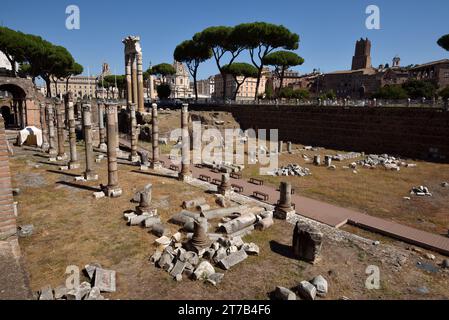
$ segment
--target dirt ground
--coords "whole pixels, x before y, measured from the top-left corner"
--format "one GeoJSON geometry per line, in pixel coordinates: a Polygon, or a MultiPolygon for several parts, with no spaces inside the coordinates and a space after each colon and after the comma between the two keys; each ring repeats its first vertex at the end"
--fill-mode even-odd
{"type": "MultiPolygon", "coordinates": [[[[93,200],[92,193],[97,190],[99,183],[107,183],[106,160],[95,165],[101,181],[89,183],[73,182],[73,175],[81,174],[82,168],[76,173],[60,172],[56,164],[48,164],[43,156],[37,152],[18,149],[11,161],[14,187],[21,188],[21,193],[16,199],[19,203],[19,225],[33,224],[35,228],[32,237],[20,239],[25,268],[29,275],[31,288],[34,292],[47,285],[55,287],[64,283],[66,267],[73,264],[82,268],[89,263],[96,262],[107,268],[117,270],[117,293],[105,295],[112,299],[267,299],[276,286],[295,287],[303,280],[308,280],[321,274],[329,281],[330,290],[326,299],[340,299],[344,296],[353,299],[449,299],[449,275],[437,267],[438,272],[429,272],[417,268],[416,261],[426,262],[422,257],[423,253],[408,251],[409,259],[400,267],[349,239],[338,242],[326,236],[323,246],[322,261],[314,266],[291,258],[290,251],[293,224],[277,221],[271,229],[263,232],[255,232],[243,240],[260,245],[261,255],[248,259],[225,273],[222,283],[216,288],[204,283],[185,280],[178,284],[166,273],[150,264],[148,260],[155,249],[152,242],[157,238],[141,227],[128,227],[123,219],[123,213],[135,207],[130,201],[135,191],[142,189],[147,183],[153,183],[153,205],[158,208],[163,221],[167,221],[171,215],[180,211],[182,200],[199,196],[206,197],[211,205],[213,197],[201,190],[172,179],[148,173],[137,172],[137,168],[121,159],[119,167],[120,184],[124,191],[122,198],[93,200]],[[381,289],[372,291],[365,289],[366,276],[365,271],[368,265],[378,265],[381,270],[381,289]]],[[[301,192],[306,192],[305,183],[301,181],[301,192]]],[[[172,232],[176,232],[176,227],[169,224],[172,232]]],[[[343,170],[337,170],[338,174],[344,175],[343,170]]],[[[438,256],[434,265],[443,258],[438,256]]],[[[81,151],[80,159],[84,159],[81,151]]]]}

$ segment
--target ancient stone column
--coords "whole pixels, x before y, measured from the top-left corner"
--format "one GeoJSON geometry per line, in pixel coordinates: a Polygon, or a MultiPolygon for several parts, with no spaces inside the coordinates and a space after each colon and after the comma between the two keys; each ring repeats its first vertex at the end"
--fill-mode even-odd
{"type": "Polygon", "coordinates": [[[56,156],[58,152],[56,149],[56,139],[55,141],[56,136],[54,122],[55,118],[54,113],[54,107],[51,103],[47,105],[47,112],[48,120],[47,118],[48,123],[49,137],[49,153],[50,157],[55,159],[56,161],[56,156]]]}
{"type": "Polygon", "coordinates": [[[70,155],[69,169],[71,170],[78,169],[80,166],[78,159],[78,157],[76,145],[76,128],[74,104],[72,100],[68,100],[68,107],[67,111],[68,115],[69,133],[70,155]]]}
{"type": "Polygon", "coordinates": [[[143,77],[142,54],[143,53],[139,52],[136,54],[137,58],[137,102],[138,106],[137,110],[141,113],[145,112],[144,103],[144,82],[143,77]]]}
{"type": "Polygon", "coordinates": [[[133,103],[128,106],[130,113],[130,121],[131,143],[131,148],[130,161],[134,163],[138,163],[140,158],[137,152],[138,135],[137,130],[136,109],[136,105],[137,104],[133,103]]]}
{"type": "Polygon", "coordinates": [[[331,167],[332,163],[332,156],[327,155],[326,157],[325,155],[324,162],[326,167],[331,167]]]}
{"type": "Polygon", "coordinates": [[[288,149],[288,153],[292,153],[292,142],[289,141],[287,144],[288,149]]]}
{"type": "Polygon", "coordinates": [[[290,215],[295,213],[295,211],[292,206],[291,202],[292,188],[290,183],[286,182],[281,182],[280,187],[280,200],[275,209],[274,216],[279,219],[285,220],[290,215]]]}
{"type": "Polygon", "coordinates": [[[48,126],[46,120],[46,112],[45,103],[40,103],[40,120],[42,132],[42,137],[43,139],[41,148],[43,152],[48,152],[49,147],[48,130],[48,126]]]}
{"type": "Polygon", "coordinates": [[[94,158],[92,136],[92,132],[91,109],[91,104],[83,104],[83,125],[84,133],[85,147],[86,163],[86,167],[84,175],[85,180],[89,181],[98,180],[98,175],[94,171],[93,166],[94,168],[94,158]]]}
{"type": "Polygon", "coordinates": [[[192,239],[187,243],[187,248],[194,251],[198,252],[206,248],[210,245],[210,241],[207,235],[207,225],[208,223],[206,218],[199,218],[194,220],[194,231],[192,239]]]}
{"type": "Polygon", "coordinates": [[[140,192],[140,199],[139,206],[136,207],[136,213],[140,215],[143,214],[152,214],[153,212],[152,208],[150,206],[152,199],[152,184],[149,184],[145,186],[144,190],[140,192]]]}
{"type": "Polygon", "coordinates": [[[105,108],[104,103],[100,103],[98,107],[98,111],[99,129],[99,149],[103,151],[107,151],[106,138],[106,130],[105,126],[104,119],[105,108]]]}
{"type": "Polygon", "coordinates": [[[67,159],[67,155],[65,152],[64,143],[65,145],[64,129],[65,125],[64,124],[64,116],[62,103],[59,100],[56,104],[57,126],[58,149],[57,160],[63,160],[67,159]]]}
{"type": "Polygon", "coordinates": [[[229,197],[232,192],[232,188],[230,180],[230,177],[228,173],[224,173],[226,174],[222,174],[222,178],[221,183],[218,187],[218,193],[226,197],[229,197]]]}
{"type": "MultiPolygon", "coordinates": [[[[117,109],[115,113],[115,123],[116,145],[116,149],[118,154],[120,154],[120,144],[119,146],[120,140],[119,123],[119,115],[118,107],[116,104],[116,109],[117,109]]],[[[121,111],[121,106],[120,109],[121,111]]]]}
{"type": "Polygon", "coordinates": [[[116,130],[116,124],[117,104],[106,104],[107,128],[107,139],[108,171],[108,184],[103,190],[108,197],[118,197],[122,195],[122,190],[118,184],[118,176],[117,153],[117,146],[118,144],[116,130]]]}
{"type": "MultiPolygon", "coordinates": [[[[132,68],[131,54],[127,53],[125,53],[125,66],[126,78],[127,98],[127,103],[132,103],[133,101],[132,96],[133,95],[132,84],[131,68],[132,68]]],[[[125,43],[125,51],[127,50],[126,45],[125,43]]]]}
{"type": "Polygon", "coordinates": [[[137,103],[138,99],[138,95],[137,72],[137,53],[134,53],[132,56],[132,69],[131,73],[132,77],[132,87],[133,103],[137,103]]]}
{"type": "Polygon", "coordinates": [[[319,155],[315,155],[314,157],[313,164],[316,166],[320,166],[321,164],[321,156],[319,155]]]}
{"type": "Polygon", "coordinates": [[[283,142],[281,139],[278,143],[278,152],[279,154],[283,153],[283,142]]]}
{"type": "Polygon", "coordinates": [[[188,121],[189,117],[188,110],[188,104],[182,104],[181,117],[182,141],[181,155],[182,153],[182,162],[181,171],[179,175],[179,180],[183,181],[187,181],[191,179],[192,175],[190,168],[190,141],[188,127],[188,121]]]}
{"type": "Polygon", "coordinates": [[[159,158],[159,134],[158,119],[158,115],[157,104],[153,103],[152,106],[152,167],[153,169],[157,168],[161,166],[159,158]]]}

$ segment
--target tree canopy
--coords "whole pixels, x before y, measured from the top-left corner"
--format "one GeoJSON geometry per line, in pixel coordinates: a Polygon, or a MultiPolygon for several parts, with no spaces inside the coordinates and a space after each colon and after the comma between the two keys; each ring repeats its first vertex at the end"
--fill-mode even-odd
{"type": "Polygon", "coordinates": [[[252,63],[258,70],[256,96],[256,100],[258,96],[258,89],[260,82],[264,65],[265,65],[264,60],[266,56],[278,48],[282,48],[288,50],[294,50],[298,49],[299,43],[299,35],[291,32],[291,31],[282,25],[277,25],[264,22],[255,22],[251,23],[245,23],[235,26],[231,37],[236,45],[240,46],[249,50],[252,63]]]}
{"type": "Polygon", "coordinates": [[[163,77],[176,74],[176,71],[172,64],[166,63],[163,63],[156,65],[146,71],[150,74],[163,77]]]}
{"type": "Polygon", "coordinates": [[[51,79],[61,79],[78,73],[80,65],[76,63],[74,59],[67,49],[61,46],[54,45],[38,36],[23,33],[4,27],[0,27],[0,50],[5,53],[12,66],[13,72],[16,76],[16,63],[22,63],[21,71],[30,75],[33,79],[40,76],[46,82],[48,95],[51,96],[50,85],[51,79]]]}
{"type": "Polygon", "coordinates": [[[448,51],[449,51],[449,34],[442,36],[437,42],[439,46],[448,51]]]}
{"type": "Polygon", "coordinates": [[[448,86],[443,89],[438,92],[440,93],[438,93],[440,97],[441,97],[445,100],[449,99],[449,86],[448,86]]]}
{"type": "Polygon", "coordinates": [[[186,63],[189,71],[194,80],[195,97],[198,101],[197,75],[199,64],[211,58],[213,54],[212,50],[209,46],[204,43],[193,40],[185,40],[175,48],[174,55],[174,60],[181,62],[186,63]]]}
{"type": "Polygon", "coordinates": [[[378,90],[374,95],[373,97],[380,99],[389,99],[394,100],[407,99],[409,96],[407,91],[400,85],[386,85],[378,90]]]}
{"type": "Polygon", "coordinates": [[[163,100],[169,98],[171,94],[171,89],[169,85],[167,84],[159,84],[161,85],[157,86],[157,92],[159,99],[163,100]]]}
{"type": "Polygon", "coordinates": [[[280,80],[279,92],[282,88],[285,75],[285,71],[289,69],[288,68],[304,64],[304,59],[295,53],[290,51],[277,51],[269,54],[263,58],[263,63],[266,65],[275,66],[275,71],[280,80]]]}
{"type": "Polygon", "coordinates": [[[425,98],[429,99],[434,97],[436,93],[437,88],[432,82],[420,80],[416,80],[412,79],[413,80],[409,80],[402,85],[403,89],[407,92],[408,96],[413,99],[425,98]]]}

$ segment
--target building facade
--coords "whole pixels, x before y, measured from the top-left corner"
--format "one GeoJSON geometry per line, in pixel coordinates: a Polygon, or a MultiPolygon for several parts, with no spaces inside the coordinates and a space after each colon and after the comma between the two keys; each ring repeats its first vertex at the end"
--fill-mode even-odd
{"type": "MultiPolygon", "coordinates": [[[[221,74],[217,74],[214,78],[215,89],[212,97],[216,99],[223,99],[223,94],[224,86],[226,85],[226,96],[225,98],[230,100],[234,99],[234,95],[237,88],[237,83],[231,75],[226,76],[226,84],[224,82],[221,74]]],[[[236,96],[236,100],[254,100],[256,95],[257,78],[247,78],[240,87],[236,96]]],[[[261,77],[259,86],[257,91],[259,95],[264,95],[267,81],[270,76],[270,72],[268,68],[265,68],[263,72],[261,77]]],[[[240,83],[243,79],[243,77],[238,77],[237,79],[240,83]]]]}
{"type": "Polygon", "coordinates": [[[170,85],[171,89],[171,94],[170,98],[175,99],[188,99],[193,97],[193,93],[190,84],[190,76],[184,64],[176,61],[172,64],[176,71],[176,74],[171,76],[167,76],[165,80],[170,85]]]}
{"type": "Polygon", "coordinates": [[[449,86],[449,59],[441,60],[418,65],[410,69],[410,76],[415,79],[422,80],[426,80],[430,81],[436,85],[441,89],[449,86]]]}
{"type": "MultiPolygon", "coordinates": [[[[210,98],[213,96],[215,89],[215,78],[216,77],[212,76],[207,79],[197,81],[198,95],[199,98],[210,98]]],[[[194,90],[193,86],[191,90],[194,90]]]]}

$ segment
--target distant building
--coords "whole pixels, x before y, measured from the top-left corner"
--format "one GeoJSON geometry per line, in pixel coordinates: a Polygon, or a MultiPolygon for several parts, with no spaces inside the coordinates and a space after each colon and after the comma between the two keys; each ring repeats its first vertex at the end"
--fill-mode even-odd
{"type": "Polygon", "coordinates": [[[353,57],[351,70],[327,73],[317,79],[316,90],[319,93],[325,93],[332,91],[340,98],[350,97],[353,98],[366,98],[377,92],[380,88],[388,84],[401,84],[409,79],[409,73],[407,69],[399,67],[400,61],[400,57],[394,57],[392,67],[379,66],[379,68],[373,68],[371,64],[371,42],[367,39],[362,39],[356,42],[355,53],[353,57]]]}
{"type": "Polygon", "coordinates": [[[415,79],[423,80],[427,80],[432,82],[440,88],[444,88],[449,86],[449,59],[441,60],[418,65],[410,69],[410,76],[415,79]]]}
{"type": "MultiPolygon", "coordinates": [[[[215,78],[216,77],[212,76],[207,79],[197,81],[198,95],[199,98],[211,98],[214,93],[215,89],[215,78]]],[[[194,89],[192,86],[193,96],[194,94],[194,89]]],[[[192,85],[193,87],[193,82],[192,85]]]]}
{"type": "MultiPolygon", "coordinates": [[[[247,78],[240,87],[235,100],[254,100],[256,95],[257,78],[247,78]]],[[[221,74],[217,74],[214,78],[215,84],[215,90],[212,97],[218,99],[223,99],[223,94],[224,82],[221,74]]],[[[234,99],[234,94],[237,88],[237,83],[231,75],[226,76],[226,99],[234,99]]],[[[265,93],[266,84],[270,74],[269,68],[265,68],[262,74],[260,81],[258,93],[262,95],[265,93]]],[[[238,77],[238,81],[244,80],[242,77],[238,77]]]]}
{"type": "Polygon", "coordinates": [[[184,64],[176,61],[172,64],[176,71],[176,75],[168,76],[166,78],[166,82],[170,85],[171,89],[171,98],[176,99],[185,99],[192,98],[193,95],[190,84],[190,76],[184,64]]]}
{"type": "MultiPolygon", "coordinates": [[[[68,86],[66,80],[57,80],[56,84],[52,81],[50,86],[51,88],[51,96],[54,97],[61,94],[64,95],[68,91],[73,93],[74,98],[82,98],[86,96],[97,97],[106,97],[106,90],[98,87],[102,80],[105,76],[110,75],[109,65],[105,62],[102,67],[102,73],[98,76],[74,76],[68,79],[68,86]]],[[[110,90],[111,92],[115,92],[118,94],[117,90],[110,90]]],[[[46,94],[46,88],[45,91],[46,94]]]]}

